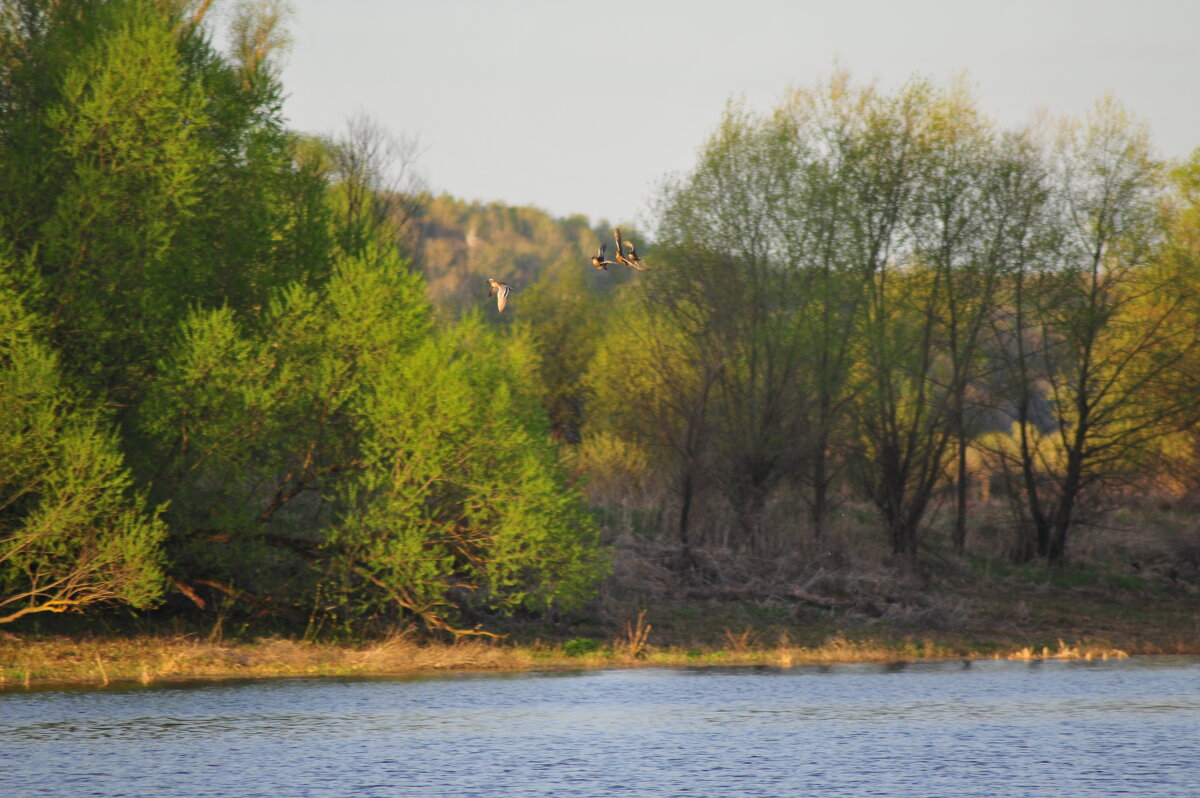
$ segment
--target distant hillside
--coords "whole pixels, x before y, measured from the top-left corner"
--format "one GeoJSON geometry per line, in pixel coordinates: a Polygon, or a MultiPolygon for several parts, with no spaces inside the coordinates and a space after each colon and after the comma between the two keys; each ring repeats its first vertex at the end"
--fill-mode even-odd
{"type": "MultiPolygon", "coordinates": [[[[440,309],[456,314],[481,303],[487,292],[486,278],[492,277],[512,284],[518,291],[561,269],[578,268],[588,273],[587,286],[598,293],[610,291],[631,277],[621,268],[606,275],[593,270],[588,260],[603,240],[613,249],[611,226],[603,219],[593,226],[583,214],[558,219],[535,207],[516,207],[497,202],[464,201],[444,194],[429,200],[416,216],[416,259],[425,272],[430,297],[440,309]]],[[[629,228],[630,237],[642,244],[636,230],[629,228]]]]}

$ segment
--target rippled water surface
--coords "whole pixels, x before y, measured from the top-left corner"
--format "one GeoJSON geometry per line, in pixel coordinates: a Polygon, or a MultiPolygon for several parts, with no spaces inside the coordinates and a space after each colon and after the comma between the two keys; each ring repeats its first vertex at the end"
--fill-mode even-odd
{"type": "Polygon", "coordinates": [[[0,796],[737,796],[1200,796],[1200,659],[1135,659],[1092,663],[955,663],[791,669],[621,670],[560,674],[460,676],[415,680],[289,680],[109,689],[0,693],[0,796]]]}

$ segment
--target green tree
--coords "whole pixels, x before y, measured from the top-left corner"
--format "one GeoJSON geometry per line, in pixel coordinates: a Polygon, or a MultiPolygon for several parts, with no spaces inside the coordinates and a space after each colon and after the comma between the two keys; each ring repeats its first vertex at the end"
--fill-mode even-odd
{"type": "Polygon", "coordinates": [[[939,163],[937,169],[951,172],[934,181],[933,214],[938,229],[924,255],[939,272],[945,295],[939,322],[940,345],[948,362],[950,402],[948,421],[952,429],[954,452],[955,521],[951,541],[957,553],[965,552],[970,478],[968,467],[971,440],[983,430],[988,416],[995,409],[987,388],[994,383],[996,362],[991,331],[996,320],[1011,310],[1005,304],[1015,265],[1045,246],[1047,189],[1044,166],[1028,134],[1020,132],[999,134],[970,124],[961,134],[956,130],[948,148],[950,163],[939,163]]]}
{"type": "MultiPolygon", "coordinates": [[[[704,424],[692,428],[690,450],[702,438],[720,464],[718,486],[735,511],[739,529],[735,545],[760,548],[767,545],[762,522],[768,498],[781,483],[795,475],[804,459],[805,376],[811,350],[801,328],[811,276],[800,262],[794,227],[802,222],[792,215],[791,193],[804,191],[802,168],[810,141],[796,137],[794,128],[775,117],[760,118],[731,106],[702,151],[696,168],[682,178],[666,186],[659,203],[658,247],[654,271],[644,274],[639,288],[647,313],[659,314],[679,332],[664,339],[693,348],[687,372],[698,379],[685,381],[701,393],[684,403],[704,412],[688,414],[704,424]]],[[[656,344],[652,350],[671,358],[670,353],[656,344]]]]}
{"type": "Polygon", "coordinates": [[[364,597],[405,609],[435,628],[449,629],[465,609],[509,610],[575,606],[589,594],[602,565],[596,531],[578,493],[569,486],[535,390],[536,361],[528,341],[488,334],[477,320],[469,320],[425,342],[407,358],[377,376],[362,413],[364,467],[342,488],[342,510],[327,543],[350,582],[359,584],[364,597]]]}
{"type": "Polygon", "coordinates": [[[54,159],[65,163],[65,179],[48,216],[39,229],[38,255],[45,292],[41,302],[54,326],[55,344],[64,353],[70,372],[85,375],[91,385],[118,392],[117,401],[129,401],[122,389],[150,367],[148,345],[172,327],[183,309],[171,282],[180,279],[169,256],[180,218],[197,202],[197,175],[209,162],[197,136],[204,123],[204,99],[198,88],[184,83],[173,34],[150,4],[126,4],[114,10],[111,28],[88,43],[64,72],[60,95],[46,112],[49,125],[56,132],[54,159]]]}
{"type": "Polygon", "coordinates": [[[335,599],[343,622],[380,612],[408,612],[435,628],[448,628],[458,611],[477,604],[500,609],[576,601],[597,572],[595,535],[574,491],[567,486],[538,403],[528,344],[491,337],[470,325],[456,332],[434,333],[422,283],[393,249],[370,248],[360,256],[342,256],[329,283],[314,290],[298,285],[283,291],[261,316],[241,319],[229,309],[195,312],[146,403],[142,425],[164,473],[156,488],[171,499],[172,563],[180,579],[282,608],[335,599]]]}
{"type": "Polygon", "coordinates": [[[328,283],[313,289],[299,283],[282,290],[264,311],[238,314],[229,308],[194,311],[186,320],[172,353],[159,364],[159,374],[138,414],[139,433],[148,443],[144,470],[156,469],[155,495],[172,503],[167,518],[173,528],[170,549],[175,575],[231,593],[236,590],[276,595],[279,601],[298,602],[315,578],[305,562],[312,558],[331,510],[322,498],[331,495],[338,480],[361,464],[355,420],[365,384],[429,333],[430,318],[420,282],[394,252],[375,247],[359,257],[343,256],[328,283]]]}
{"type": "Polygon", "coordinates": [[[214,51],[202,21],[206,5],[144,0],[97,0],[82,5],[22,0],[5,6],[0,25],[0,160],[6,179],[0,187],[0,224],[24,262],[30,263],[31,308],[49,320],[52,345],[59,351],[66,375],[124,409],[136,404],[177,321],[195,304],[243,309],[262,305],[273,290],[290,281],[319,279],[328,273],[330,248],[324,177],[281,126],[281,91],[266,49],[260,48],[253,64],[232,62],[214,51]]]}
{"type": "Polygon", "coordinates": [[[116,440],[103,416],[76,400],[60,379],[57,358],[41,339],[45,327],[23,309],[22,297],[11,287],[9,265],[0,263],[0,404],[5,410],[0,419],[0,624],[34,613],[80,610],[93,605],[118,602],[143,609],[160,599],[163,587],[161,544],[166,527],[135,492],[116,440]]]}
{"type": "Polygon", "coordinates": [[[521,292],[520,327],[528,331],[538,355],[537,379],[541,389],[541,401],[550,416],[553,433],[557,439],[573,444],[580,442],[589,390],[585,382],[587,371],[615,306],[591,287],[594,272],[580,268],[579,260],[565,260],[549,266],[538,281],[521,292]]]}
{"type": "MultiPolygon", "coordinates": [[[[714,394],[720,366],[718,360],[706,356],[703,339],[690,335],[643,300],[626,303],[615,315],[584,377],[590,396],[583,443],[584,451],[594,452],[599,442],[647,453],[653,461],[655,475],[666,483],[667,491],[679,504],[675,535],[681,550],[681,566],[687,570],[692,564],[694,510],[715,483],[714,472],[722,464],[714,458],[714,394]]],[[[703,313],[703,305],[694,312],[703,313]]]]}
{"type": "MultiPolygon", "coordinates": [[[[1181,292],[1192,298],[1200,295],[1200,148],[1187,159],[1173,167],[1168,174],[1168,191],[1164,203],[1167,236],[1155,266],[1155,272],[1164,276],[1173,289],[1168,295],[1154,298],[1161,303],[1181,292]]],[[[1154,462],[1147,475],[1155,488],[1184,497],[1195,495],[1200,484],[1200,407],[1184,408],[1175,420],[1174,430],[1162,438],[1154,462]]],[[[1177,367],[1176,379],[1164,381],[1148,399],[1173,405],[1177,397],[1195,395],[1197,388],[1194,381],[1200,374],[1200,363],[1196,357],[1200,352],[1193,351],[1186,354],[1177,367]]],[[[1184,320],[1194,317],[1200,310],[1195,303],[1189,301],[1180,309],[1184,320]]]]}

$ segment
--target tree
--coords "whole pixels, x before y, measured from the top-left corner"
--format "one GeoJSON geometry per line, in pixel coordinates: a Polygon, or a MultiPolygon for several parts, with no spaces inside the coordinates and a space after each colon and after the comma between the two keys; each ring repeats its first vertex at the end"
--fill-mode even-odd
{"type": "Polygon", "coordinates": [[[166,530],[157,513],[146,512],[144,499],[135,492],[115,437],[102,415],[76,400],[60,379],[57,358],[40,339],[44,326],[23,308],[21,297],[12,287],[10,265],[0,262],[0,405],[5,409],[0,418],[0,624],[34,613],[75,610],[116,601],[141,609],[156,603],[163,591],[161,543],[166,530]]]}
{"type": "Polygon", "coordinates": [[[357,115],[347,120],[345,133],[325,146],[330,156],[339,243],[346,252],[357,252],[369,242],[376,241],[384,234],[396,240],[410,254],[416,251],[416,219],[427,199],[424,183],[416,170],[418,143],[415,138],[396,138],[367,116],[357,115]]]}
{"type": "Polygon", "coordinates": [[[253,64],[232,62],[214,51],[202,21],[207,5],[145,0],[111,0],[76,6],[39,0],[23,0],[5,7],[0,23],[0,100],[6,112],[0,126],[0,163],[7,178],[0,187],[0,224],[22,262],[31,264],[29,306],[50,322],[50,342],[59,353],[66,378],[100,394],[119,408],[118,421],[138,401],[178,320],[195,304],[246,309],[264,304],[271,292],[289,281],[320,279],[328,273],[330,248],[324,177],[300,159],[295,139],[281,127],[281,91],[266,47],[260,47],[253,64]]]}
{"type": "Polygon", "coordinates": [[[1045,202],[1044,180],[1028,136],[1016,133],[997,134],[980,116],[960,87],[954,87],[933,110],[933,144],[928,176],[921,194],[926,207],[914,253],[919,263],[931,270],[940,298],[930,310],[936,317],[933,333],[948,402],[946,421],[953,439],[955,514],[952,541],[956,553],[964,553],[970,478],[968,464],[971,439],[980,431],[988,408],[983,389],[994,361],[989,357],[989,327],[1002,308],[1004,284],[1014,262],[1021,260],[1039,230],[1038,212],[1045,202]]]}
{"type": "Polygon", "coordinates": [[[349,586],[360,593],[360,608],[391,604],[414,614],[431,627],[459,632],[452,625],[466,610],[538,610],[575,606],[588,595],[602,565],[595,528],[577,492],[569,485],[534,388],[535,359],[527,341],[490,335],[476,319],[427,340],[407,358],[375,376],[359,418],[364,430],[362,468],[340,489],[341,509],[326,544],[349,586]]]}
{"type": "Polygon", "coordinates": [[[580,442],[588,391],[584,378],[614,307],[594,289],[594,271],[581,269],[577,258],[551,264],[536,283],[521,290],[521,328],[527,329],[538,356],[537,378],[541,391],[541,402],[549,414],[555,438],[573,445],[580,442]]]}
{"type": "MultiPolygon", "coordinates": [[[[779,484],[796,473],[804,454],[802,421],[805,398],[802,381],[809,352],[800,328],[808,279],[787,228],[802,221],[788,215],[790,193],[804,190],[798,168],[804,155],[791,127],[774,118],[762,119],[731,106],[706,145],[694,170],[665,188],[660,199],[656,267],[641,280],[641,295],[647,309],[677,329],[667,339],[689,342],[688,369],[700,394],[686,404],[701,408],[709,432],[700,435],[719,464],[720,488],[735,511],[740,530],[734,545],[763,548],[766,544],[761,526],[767,500],[779,484]]],[[[676,355],[659,347],[661,370],[676,355]]]]}
{"type": "MultiPolygon", "coordinates": [[[[1195,150],[1188,159],[1174,166],[1168,173],[1168,191],[1164,199],[1166,239],[1154,267],[1161,280],[1174,286],[1170,296],[1181,292],[1190,297],[1200,296],[1200,150],[1195,150]]],[[[1153,487],[1181,497],[1196,495],[1196,488],[1200,486],[1200,407],[1184,408],[1175,421],[1174,430],[1162,438],[1147,475],[1153,487]]],[[[1185,353],[1175,370],[1174,379],[1165,380],[1147,400],[1172,404],[1176,397],[1194,395],[1197,389],[1194,380],[1200,376],[1200,363],[1196,359],[1197,351],[1185,353]]],[[[1194,301],[1181,306],[1180,314],[1193,321],[1200,309],[1194,301]]]]}
{"type": "MultiPolygon", "coordinates": [[[[675,536],[681,550],[681,566],[686,569],[692,566],[693,510],[715,481],[713,448],[716,431],[714,416],[714,393],[721,363],[706,355],[702,340],[688,335],[648,303],[632,301],[618,313],[593,358],[586,379],[590,394],[583,446],[608,436],[639,452],[648,452],[655,462],[655,469],[680,504],[675,536]]],[[[680,296],[677,301],[685,304],[687,296],[680,296]]],[[[703,306],[693,311],[702,314],[703,306]]]]}
{"type": "Polygon", "coordinates": [[[236,314],[232,309],[196,310],[185,320],[172,352],[158,364],[158,376],[137,414],[138,435],[147,442],[145,470],[155,469],[154,496],[171,504],[166,516],[173,529],[169,548],[174,576],[186,583],[205,584],[229,594],[236,591],[276,595],[283,604],[307,601],[321,570],[308,567],[331,516],[327,502],[338,481],[360,466],[359,433],[355,421],[365,384],[430,333],[430,319],[419,281],[392,250],[373,248],[359,257],[342,256],[327,284],[311,288],[298,282],[282,290],[261,313],[236,314]]]}
{"type": "Polygon", "coordinates": [[[1155,266],[1162,228],[1157,203],[1160,167],[1150,155],[1146,133],[1110,98],[1103,98],[1082,124],[1065,123],[1057,143],[1053,218],[1057,237],[1051,259],[1040,270],[1035,260],[1016,275],[1013,315],[1002,333],[1015,388],[1012,393],[1015,445],[996,451],[1011,473],[1018,475],[1021,519],[1033,531],[1029,550],[1053,564],[1063,563],[1083,496],[1097,497],[1105,487],[1130,478],[1192,399],[1176,390],[1187,378],[1182,369],[1200,344],[1194,310],[1195,296],[1173,271],[1155,266]],[[1049,418],[1043,422],[1037,415],[1038,391],[1044,399],[1049,418]]]}
{"type": "Polygon", "coordinates": [[[40,224],[37,252],[44,288],[38,302],[53,325],[55,345],[63,352],[67,368],[126,404],[129,400],[126,387],[146,371],[152,358],[146,347],[173,326],[183,308],[169,299],[180,295],[169,289],[178,278],[169,256],[180,218],[197,200],[197,176],[208,162],[197,136],[204,122],[203,95],[181,76],[175,39],[160,12],[146,4],[126,3],[109,8],[111,26],[87,42],[63,73],[61,93],[45,112],[55,136],[54,160],[64,164],[62,185],[47,218],[40,224]]]}
{"type": "Polygon", "coordinates": [[[314,610],[334,597],[341,620],[408,613],[432,628],[449,629],[468,608],[540,608],[579,601],[600,569],[595,532],[558,460],[539,404],[527,342],[494,338],[471,324],[445,332],[435,332],[421,281],[392,248],[370,247],[360,256],[342,256],[329,283],[314,290],[298,284],[282,292],[260,317],[239,318],[229,308],[192,314],[145,406],[141,424],[162,474],[155,487],[171,504],[173,574],[182,582],[207,586],[279,611],[290,605],[314,610]]]}
{"type": "Polygon", "coordinates": [[[859,326],[873,277],[873,264],[853,257],[857,222],[848,210],[853,206],[857,172],[865,151],[861,144],[867,109],[875,93],[871,87],[852,87],[849,73],[838,70],[823,85],[792,90],[774,116],[775,123],[782,125],[798,157],[788,190],[781,199],[785,209],[779,230],[791,267],[800,270],[804,278],[799,295],[799,337],[804,343],[799,391],[809,399],[802,405],[803,451],[801,481],[809,486],[809,515],[815,542],[822,543],[835,487],[850,439],[848,414],[856,390],[851,377],[859,352],[859,326]]]}
{"type": "Polygon", "coordinates": [[[952,103],[928,84],[914,81],[890,97],[870,97],[865,105],[850,174],[850,195],[844,212],[854,221],[847,243],[852,261],[871,278],[860,321],[860,348],[853,378],[855,395],[851,407],[857,442],[849,451],[856,479],[882,515],[893,552],[915,560],[920,526],[945,466],[949,439],[949,396],[935,332],[946,294],[941,271],[929,268],[922,257],[923,234],[931,212],[926,198],[935,175],[936,155],[945,143],[939,135],[940,114],[952,103]]]}

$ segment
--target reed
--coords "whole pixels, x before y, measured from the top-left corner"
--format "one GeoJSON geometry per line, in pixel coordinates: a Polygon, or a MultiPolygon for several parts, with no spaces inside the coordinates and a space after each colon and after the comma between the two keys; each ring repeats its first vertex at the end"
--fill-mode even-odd
{"type": "Polygon", "coordinates": [[[1101,660],[1125,658],[1131,655],[1126,650],[1106,645],[1079,643],[1069,645],[1059,638],[1057,649],[1053,650],[1047,646],[1042,646],[1040,651],[1028,646],[1003,654],[995,654],[994,659],[1002,659],[1032,661],[1053,659],[1062,660],[1101,660]]]}
{"type": "Polygon", "coordinates": [[[613,649],[628,658],[635,659],[643,659],[647,653],[649,636],[653,626],[646,622],[646,610],[642,609],[634,621],[626,621],[624,636],[619,638],[614,642],[613,649]]]}

